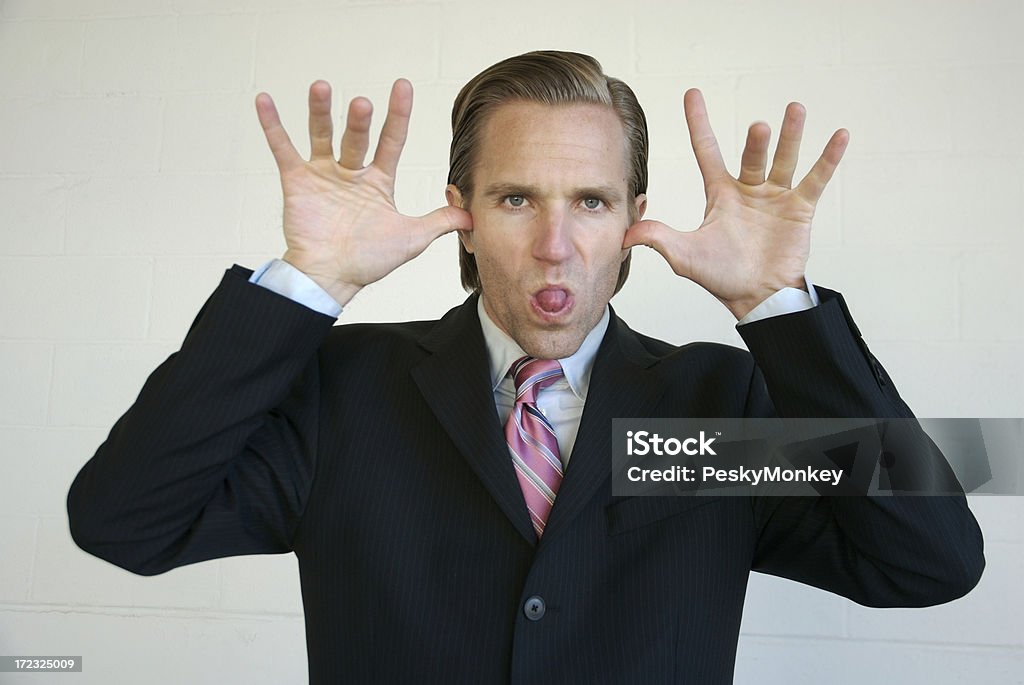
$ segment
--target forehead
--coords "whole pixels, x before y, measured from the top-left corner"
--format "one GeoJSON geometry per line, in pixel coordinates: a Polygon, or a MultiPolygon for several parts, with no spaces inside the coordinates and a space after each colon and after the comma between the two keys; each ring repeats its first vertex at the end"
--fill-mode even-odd
{"type": "Polygon", "coordinates": [[[575,183],[626,183],[629,176],[628,147],[624,127],[612,107],[598,104],[549,105],[531,102],[514,102],[501,105],[491,112],[483,128],[475,166],[475,181],[540,182],[571,181],[575,183]]]}

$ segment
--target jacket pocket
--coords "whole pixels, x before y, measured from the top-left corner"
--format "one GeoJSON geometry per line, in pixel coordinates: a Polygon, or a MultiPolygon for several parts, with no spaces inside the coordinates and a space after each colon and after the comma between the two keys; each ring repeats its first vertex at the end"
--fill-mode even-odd
{"type": "Polygon", "coordinates": [[[609,535],[617,535],[682,514],[723,499],[719,496],[679,495],[681,496],[643,496],[631,497],[611,504],[605,509],[609,535]]]}

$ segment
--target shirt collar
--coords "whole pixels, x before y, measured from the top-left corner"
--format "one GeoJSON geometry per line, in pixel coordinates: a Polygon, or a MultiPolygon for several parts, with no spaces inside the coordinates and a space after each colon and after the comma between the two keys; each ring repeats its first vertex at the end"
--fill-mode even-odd
{"type": "MultiPolygon", "coordinates": [[[[609,308],[606,304],[602,317],[597,324],[584,339],[577,351],[568,357],[559,360],[570,388],[575,395],[582,400],[586,399],[592,370],[597,351],[607,329],[610,318],[609,308]]],[[[476,304],[489,359],[492,383],[492,392],[498,388],[513,363],[526,354],[515,340],[505,333],[491,320],[483,305],[483,293],[476,304]]]]}

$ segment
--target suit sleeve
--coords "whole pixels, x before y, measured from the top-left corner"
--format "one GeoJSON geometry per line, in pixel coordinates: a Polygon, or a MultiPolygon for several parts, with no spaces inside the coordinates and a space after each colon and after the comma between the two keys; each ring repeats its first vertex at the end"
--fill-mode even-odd
{"type": "Polygon", "coordinates": [[[75,542],[88,552],[137,574],[154,575],[182,565],[232,555],[287,552],[305,505],[314,473],[319,409],[317,351],[335,321],[248,281],[249,271],[237,266],[229,270],[198,316],[180,348],[150,375],[132,407],[117,421],[104,443],[74,479],[67,500],[70,529],[75,542]]]}
{"type": "MultiPolygon", "coordinates": [[[[883,449],[915,462],[920,472],[932,472],[945,483],[952,483],[949,496],[754,497],[754,520],[759,532],[753,570],[784,577],[837,593],[863,605],[881,607],[927,606],[950,601],[968,593],[978,582],[984,567],[982,533],[949,466],[922,432],[915,436],[894,433],[883,438],[883,449]]],[[[818,287],[823,303],[813,310],[753,323],[739,329],[756,362],[748,398],[747,415],[777,415],[787,417],[914,418],[887,374],[867,348],[840,294],[818,287]]]]}

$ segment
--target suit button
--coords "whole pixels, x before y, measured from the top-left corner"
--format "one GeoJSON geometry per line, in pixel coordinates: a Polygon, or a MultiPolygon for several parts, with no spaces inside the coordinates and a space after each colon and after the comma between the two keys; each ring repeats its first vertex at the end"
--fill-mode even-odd
{"type": "Polygon", "coordinates": [[[524,612],[527,618],[532,621],[538,621],[543,617],[546,611],[546,606],[544,600],[539,596],[533,596],[526,600],[524,607],[524,612]]]}

